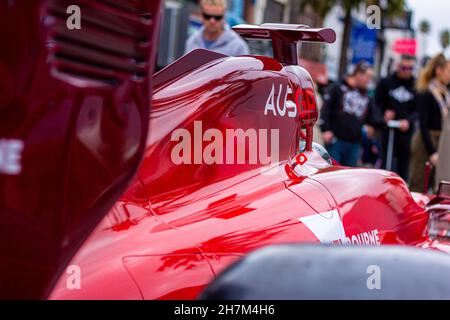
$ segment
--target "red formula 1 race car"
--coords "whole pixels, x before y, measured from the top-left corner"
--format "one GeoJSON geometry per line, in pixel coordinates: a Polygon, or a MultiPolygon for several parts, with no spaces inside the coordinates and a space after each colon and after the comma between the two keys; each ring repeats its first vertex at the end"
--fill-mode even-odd
{"type": "Polygon", "coordinates": [[[266,24],[259,26],[240,25],[234,29],[246,39],[272,39],[274,58],[258,56],[230,57],[202,50],[192,52],[151,77],[160,7],[158,1],[52,1],[48,0],[24,4],[25,0],[1,3],[0,21],[8,26],[20,23],[16,37],[0,34],[12,42],[1,54],[1,121],[7,120],[1,125],[0,203],[1,239],[0,243],[1,296],[10,298],[93,299],[193,299],[226,267],[249,252],[267,245],[287,243],[322,243],[368,245],[396,244],[450,251],[446,238],[449,190],[448,184],[442,183],[440,194],[427,209],[429,198],[420,194],[411,195],[404,181],[395,174],[387,171],[347,168],[333,165],[324,149],[312,143],[313,126],[318,117],[313,83],[308,72],[297,64],[297,43],[303,41],[334,43],[335,33],[330,29],[316,29],[301,25],[266,24]],[[81,6],[82,29],[66,29],[67,8],[74,2],[81,6]],[[154,89],[149,113],[151,85],[154,89]]]}

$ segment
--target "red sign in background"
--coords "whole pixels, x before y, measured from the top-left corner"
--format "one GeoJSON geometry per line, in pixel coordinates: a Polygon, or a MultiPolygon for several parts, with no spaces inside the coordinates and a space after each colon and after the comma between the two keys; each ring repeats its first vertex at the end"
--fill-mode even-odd
{"type": "Polygon", "coordinates": [[[404,38],[406,39],[399,39],[394,42],[394,52],[401,54],[416,55],[417,45],[416,40],[414,39],[410,39],[404,38]]]}

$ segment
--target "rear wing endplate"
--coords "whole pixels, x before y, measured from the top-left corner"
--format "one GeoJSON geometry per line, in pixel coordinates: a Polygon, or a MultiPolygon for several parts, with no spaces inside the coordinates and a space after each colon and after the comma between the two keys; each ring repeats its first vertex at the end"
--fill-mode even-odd
{"type": "Polygon", "coordinates": [[[312,28],[306,25],[288,24],[281,24],[267,23],[259,26],[242,24],[234,27],[232,29],[246,39],[272,40],[274,58],[284,65],[298,65],[298,53],[297,42],[311,42],[334,43],[336,39],[336,34],[333,29],[327,28],[312,28]]]}

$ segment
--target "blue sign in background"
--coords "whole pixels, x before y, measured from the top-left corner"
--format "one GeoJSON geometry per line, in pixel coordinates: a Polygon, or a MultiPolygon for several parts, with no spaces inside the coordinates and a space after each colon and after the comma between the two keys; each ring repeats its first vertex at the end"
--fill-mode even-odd
{"type": "Polygon", "coordinates": [[[352,64],[357,64],[358,62],[363,60],[367,62],[372,65],[374,65],[375,61],[377,42],[377,29],[369,29],[366,24],[354,20],[352,24],[351,41],[351,48],[353,52],[352,64]]]}

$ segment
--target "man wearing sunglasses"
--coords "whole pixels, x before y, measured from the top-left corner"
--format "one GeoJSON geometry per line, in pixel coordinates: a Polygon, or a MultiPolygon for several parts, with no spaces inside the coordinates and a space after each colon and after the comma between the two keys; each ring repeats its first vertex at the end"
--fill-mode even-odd
{"type": "Polygon", "coordinates": [[[202,18],[203,26],[199,30],[189,37],[186,43],[185,54],[195,49],[206,49],[227,55],[232,56],[246,55],[250,53],[248,47],[244,40],[226,24],[225,17],[227,6],[226,0],[200,0],[200,6],[202,13],[202,18]]]}
{"type": "MultiPolygon", "coordinates": [[[[417,117],[415,98],[415,87],[414,71],[416,63],[415,57],[408,55],[403,55],[399,60],[396,70],[393,74],[381,80],[377,86],[375,96],[375,102],[384,115],[384,120],[386,123],[391,120],[398,120],[400,124],[400,128],[396,130],[393,147],[393,155],[391,168],[407,181],[409,169],[411,140],[414,129],[414,123],[417,117]]],[[[385,128],[382,133],[383,167],[385,170],[387,163],[389,129],[385,128]]]]}

